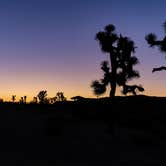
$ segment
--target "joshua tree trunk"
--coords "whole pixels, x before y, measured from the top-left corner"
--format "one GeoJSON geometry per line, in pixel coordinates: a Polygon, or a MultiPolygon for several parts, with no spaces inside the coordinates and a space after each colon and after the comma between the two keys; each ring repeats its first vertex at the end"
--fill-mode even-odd
{"type": "Polygon", "coordinates": [[[111,98],[115,97],[116,89],[116,82],[114,80],[111,84],[110,97],[111,98]]]}
{"type": "Polygon", "coordinates": [[[110,53],[111,68],[111,72],[112,70],[111,75],[111,79],[110,84],[111,88],[110,93],[110,98],[113,98],[115,96],[116,90],[116,73],[117,75],[116,71],[117,73],[116,57],[115,58],[114,53],[110,53]]]}

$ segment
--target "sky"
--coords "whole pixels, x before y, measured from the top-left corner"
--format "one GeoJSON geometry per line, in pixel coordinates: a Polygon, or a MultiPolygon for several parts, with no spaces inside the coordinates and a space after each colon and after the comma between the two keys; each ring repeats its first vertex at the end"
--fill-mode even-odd
{"type": "MultiPolygon", "coordinates": [[[[164,54],[160,53],[157,48],[149,48],[144,38],[148,33],[153,32],[160,38],[164,36],[164,31],[162,25],[166,19],[165,0],[105,0],[16,0],[0,0],[0,77],[0,97],[10,101],[13,94],[18,99],[22,96],[26,95],[28,100],[30,100],[37,95],[40,90],[47,90],[48,96],[51,97],[55,96],[58,91],[63,91],[68,100],[73,96],[80,95],[86,97],[95,97],[90,86],[93,80],[102,78],[102,72],[100,68],[101,61],[109,59],[108,55],[101,52],[98,42],[95,39],[95,34],[99,31],[103,30],[104,26],[108,24],[115,24],[117,32],[127,36],[134,40],[137,47],[135,55],[141,63],[135,67],[140,73],[141,77],[132,82],[143,85],[145,89],[144,95],[161,96],[166,96],[166,88],[164,88],[166,83],[166,71],[151,73],[153,67],[157,67],[162,65],[166,65],[166,59],[164,54]]],[[[120,95],[119,89],[116,95],[120,95]]]]}

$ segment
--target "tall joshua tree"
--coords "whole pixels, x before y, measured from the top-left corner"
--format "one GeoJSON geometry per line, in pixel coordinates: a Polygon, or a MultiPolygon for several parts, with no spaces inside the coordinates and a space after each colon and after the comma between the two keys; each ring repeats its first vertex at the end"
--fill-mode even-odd
{"type": "MultiPolygon", "coordinates": [[[[135,52],[135,47],[134,42],[127,37],[124,37],[120,34],[119,36],[115,31],[115,26],[113,25],[107,25],[104,30],[105,31],[98,32],[96,35],[96,40],[100,42],[99,43],[101,47],[101,49],[104,53],[108,53],[110,58],[110,66],[109,68],[109,63],[105,61],[101,63],[101,69],[103,70],[104,74],[103,78],[99,81],[97,80],[93,81],[91,87],[93,88],[95,95],[99,95],[103,94],[106,90],[106,85],[110,85],[111,88],[110,93],[110,97],[114,97],[116,92],[116,85],[121,86],[125,88],[130,86],[125,84],[130,80],[134,78],[139,77],[139,75],[138,71],[134,70],[132,67],[138,63],[138,59],[134,56],[131,54],[135,52]]],[[[129,87],[127,93],[132,91],[129,87]]]]}
{"type": "Polygon", "coordinates": [[[65,97],[63,92],[57,92],[56,97],[57,101],[66,101],[66,97],[65,97]]]}
{"type": "Polygon", "coordinates": [[[16,99],[16,95],[12,95],[12,102],[14,103],[16,99]]]}
{"type": "MultiPolygon", "coordinates": [[[[165,35],[162,40],[158,40],[156,35],[153,33],[149,33],[145,38],[150,47],[154,47],[154,46],[158,47],[160,51],[166,53],[166,35],[165,35]]],[[[152,72],[164,70],[166,70],[166,66],[159,66],[161,67],[153,68],[152,72]]],[[[165,21],[163,25],[165,33],[166,34],[166,23],[165,21]]]]}
{"type": "Polygon", "coordinates": [[[44,104],[46,99],[47,93],[47,91],[45,90],[43,90],[39,92],[37,96],[39,100],[40,105],[41,104],[44,104]]]}

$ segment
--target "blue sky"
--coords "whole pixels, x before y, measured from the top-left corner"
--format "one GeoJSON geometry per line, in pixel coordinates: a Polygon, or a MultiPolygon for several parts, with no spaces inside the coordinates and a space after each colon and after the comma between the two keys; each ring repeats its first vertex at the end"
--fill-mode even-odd
{"type": "Polygon", "coordinates": [[[136,43],[137,49],[135,55],[140,59],[140,64],[136,68],[140,71],[141,77],[135,83],[142,84],[145,88],[145,94],[152,95],[166,95],[166,90],[162,89],[165,84],[165,72],[151,73],[152,68],[158,66],[163,65],[166,63],[164,56],[155,49],[149,48],[144,38],[147,33],[154,32],[161,38],[164,34],[162,24],[166,19],[166,12],[164,8],[166,4],[165,0],[142,0],[138,1],[126,0],[95,0],[91,1],[83,0],[14,0],[2,0],[0,3],[0,47],[0,71],[1,79],[0,96],[9,100],[11,95],[16,94],[19,99],[19,96],[27,95],[29,99],[36,95],[41,90],[47,89],[49,96],[54,96],[57,91],[64,91],[64,94],[69,98],[74,95],[80,95],[90,97],[94,97],[90,86],[92,80],[101,78],[102,74],[100,70],[100,64],[102,60],[106,60],[109,58],[102,53],[98,44],[95,40],[95,34],[108,24],[113,24],[117,27],[117,32],[130,37],[136,43]]]}

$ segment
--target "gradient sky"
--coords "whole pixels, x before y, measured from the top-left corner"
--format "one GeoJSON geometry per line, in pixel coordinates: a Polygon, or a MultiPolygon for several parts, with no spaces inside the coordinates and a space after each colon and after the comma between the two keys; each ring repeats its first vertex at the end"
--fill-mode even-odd
{"type": "Polygon", "coordinates": [[[110,59],[106,55],[101,52],[99,45],[95,39],[95,34],[108,24],[113,24],[117,27],[117,32],[130,37],[136,44],[137,48],[135,54],[141,62],[135,68],[140,71],[141,78],[134,81],[144,86],[146,95],[166,96],[166,89],[164,85],[166,84],[166,71],[152,73],[152,68],[162,65],[166,65],[166,58],[156,49],[149,48],[149,47],[144,39],[145,35],[151,32],[155,32],[161,38],[164,34],[162,25],[166,18],[166,0],[88,0],[0,0],[0,71],[1,81],[0,86],[0,97],[9,100],[13,94],[17,95],[17,100],[21,96],[27,95],[29,100],[41,90],[47,90],[50,97],[55,96],[58,91],[63,91],[69,100],[73,95],[81,95],[87,97],[94,97],[90,85],[92,80],[101,78],[102,74],[100,67],[101,61],[110,59]]]}

